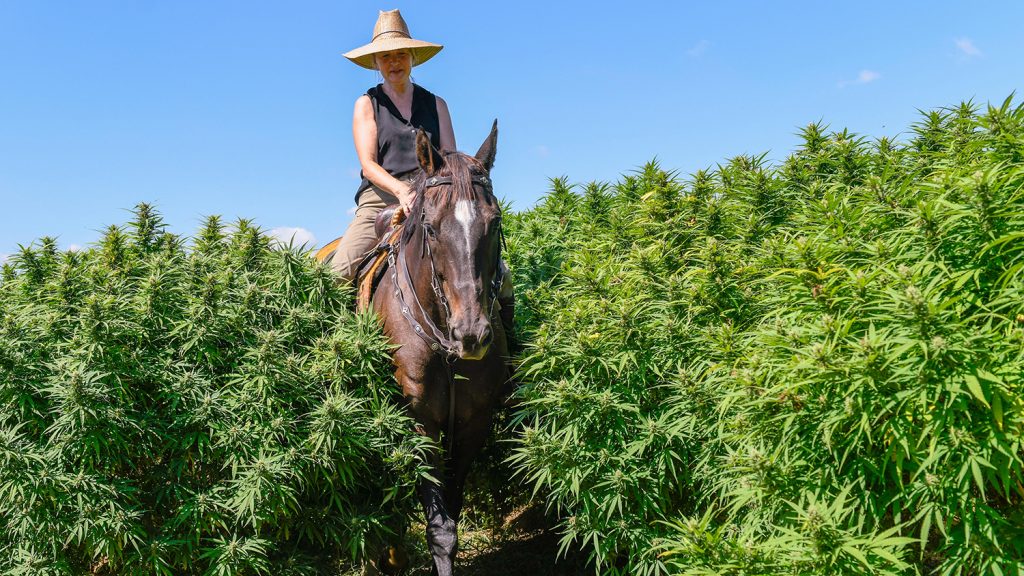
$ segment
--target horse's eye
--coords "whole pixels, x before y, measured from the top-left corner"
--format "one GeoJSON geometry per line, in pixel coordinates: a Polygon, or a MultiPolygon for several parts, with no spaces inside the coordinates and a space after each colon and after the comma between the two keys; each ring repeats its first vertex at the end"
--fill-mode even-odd
{"type": "Polygon", "coordinates": [[[436,238],[436,232],[432,225],[424,223],[424,228],[428,235],[432,238],[436,238]]]}

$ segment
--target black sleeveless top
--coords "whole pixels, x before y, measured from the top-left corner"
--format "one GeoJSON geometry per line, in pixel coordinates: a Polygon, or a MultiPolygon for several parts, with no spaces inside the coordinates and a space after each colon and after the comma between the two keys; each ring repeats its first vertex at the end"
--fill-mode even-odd
{"type": "MultiPolygon", "coordinates": [[[[440,149],[440,129],[435,95],[414,83],[411,119],[405,119],[390,98],[385,93],[381,83],[367,91],[373,107],[377,130],[377,161],[391,176],[400,177],[419,168],[416,151],[416,141],[417,127],[426,131],[435,147],[440,149]]],[[[372,184],[361,172],[362,180],[356,194],[357,203],[361,192],[372,184]]]]}

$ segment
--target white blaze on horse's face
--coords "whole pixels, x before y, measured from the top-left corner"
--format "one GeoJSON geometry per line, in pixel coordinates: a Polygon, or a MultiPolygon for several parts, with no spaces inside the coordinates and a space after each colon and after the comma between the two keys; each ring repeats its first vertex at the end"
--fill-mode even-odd
{"type": "Polygon", "coordinates": [[[462,226],[468,254],[472,254],[471,228],[476,215],[476,203],[470,200],[463,199],[456,203],[454,214],[456,219],[462,226]]]}

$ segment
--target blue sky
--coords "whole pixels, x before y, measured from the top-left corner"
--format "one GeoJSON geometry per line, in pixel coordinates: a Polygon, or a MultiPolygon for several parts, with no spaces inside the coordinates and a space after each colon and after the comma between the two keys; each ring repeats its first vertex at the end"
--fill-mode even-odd
{"type": "Polygon", "coordinates": [[[547,191],[550,177],[565,176],[574,182],[611,181],[656,157],[664,167],[687,174],[744,152],[781,160],[797,145],[796,130],[816,120],[873,137],[904,135],[920,109],[954,105],[965,99],[996,103],[1023,86],[1024,2],[913,2],[581,2],[323,1],[277,2],[255,1],[0,0],[0,259],[44,235],[57,236],[63,249],[90,245],[106,225],[123,223],[136,202],[154,202],[174,233],[193,234],[206,214],[252,218],[260,226],[321,244],[344,232],[359,177],[351,141],[352,104],[378,77],[346,61],[340,53],[368,42],[379,9],[401,8],[414,37],[446,45],[437,57],[414,70],[414,80],[448,100],[460,149],[474,153],[496,117],[501,128],[494,176],[496,191],[519,209],[530,207],[547,191]]]}

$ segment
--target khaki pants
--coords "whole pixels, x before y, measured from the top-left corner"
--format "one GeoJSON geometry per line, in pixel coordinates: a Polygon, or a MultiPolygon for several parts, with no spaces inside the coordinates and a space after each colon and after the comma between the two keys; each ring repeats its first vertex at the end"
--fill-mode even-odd
{"type": "MultiPolygon", "coordinates": [[[[344,234],[337,247],[330,263],[333,269],[347,281],[352,282],[357,272],[356,268],[366,254],[376,246],[377,239],[374,228],[376,217],[386,206],[399,204],[397,197],[381,189],[374,184],[360,193],[355,216],[344,234]]],[[[401,179],[408,182],[412,180],[414,173],[401,179]]]]}

